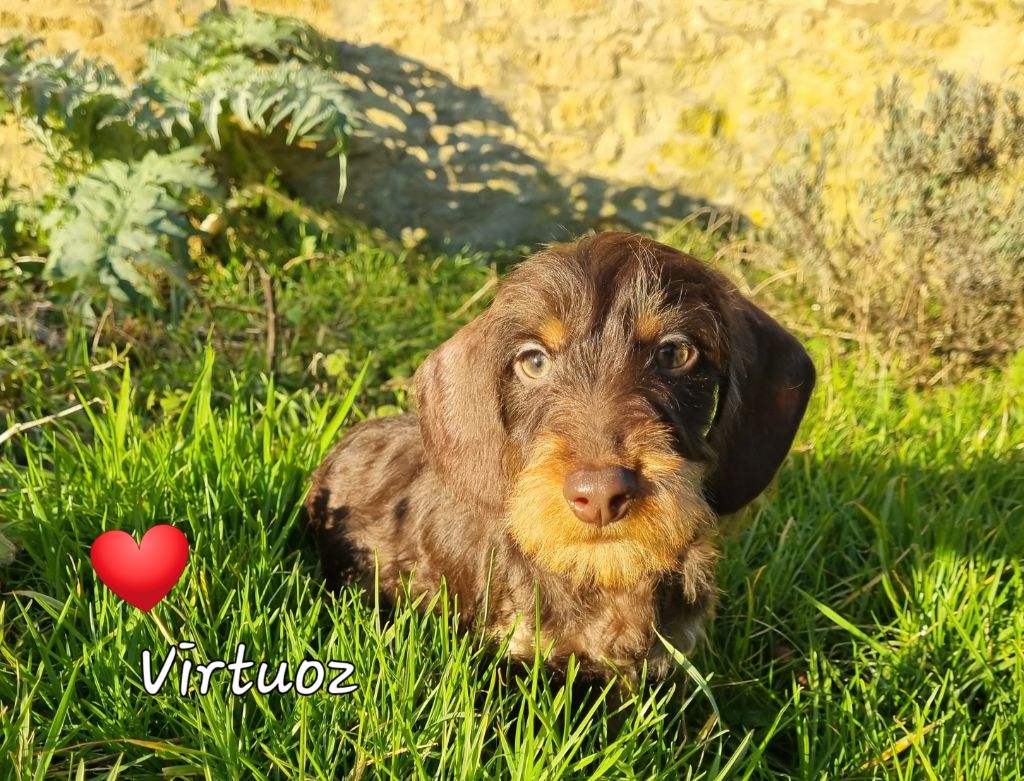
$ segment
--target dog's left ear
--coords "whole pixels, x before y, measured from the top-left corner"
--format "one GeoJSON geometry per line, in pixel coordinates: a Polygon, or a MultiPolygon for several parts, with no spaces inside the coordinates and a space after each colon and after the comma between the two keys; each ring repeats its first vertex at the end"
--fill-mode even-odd
{"type": "Polygon", "coordinates": [[[498,511],[503,500],[503,478],[501,468],[501,452],[504,436],[499,406],[497,354],[492,311],[487,310],[431,353],[414,374],[417,412],[427,457],[435,472],[452,495],[481,509],[498,511]]]}
{"type": "Polygon", "coordinates": [[[797,339],[768,315],[736,291],[731,291],[724,311],[730,336],[730,366],[726,389],[719,400],[723,407],[708,438],[717,455],[717,465],[705,481],[705,493],[712,509],[721,516],[735,512],[751,501],[767,487],[789,450],[804,413],[815,382],[815,369],[807,353],[797,339]]]}

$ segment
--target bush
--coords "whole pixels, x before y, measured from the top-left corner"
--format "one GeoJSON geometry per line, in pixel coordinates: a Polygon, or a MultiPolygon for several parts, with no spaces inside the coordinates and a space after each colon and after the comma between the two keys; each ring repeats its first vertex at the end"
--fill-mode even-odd
{"type": "Polygon", "coordinates": [[[816,296],[833,315],[851,319],[862,329],[882,337],[912,359],[919,373],[993,363],[1024,347],[1024,199],[1019,186],[1024,164],[1024,120],[1016,93],[977,81],[962,82],[949,73],[939,73],[922,109],[912,105],[906,86],[896,79],[876,96],[875,115],[884,131],[872,157],[878,173],[862,185],[850,208],[842,212],[828,196],[826,181],[835,160],[826,141],[816,162],[808,154],[801,165],[774,178],[775,209],[774,243],[793,256],[815,288],[816,296]]]}
{"type": "Polygon", "coordinates": [[[184,281],[187,258],[184,242],[205,213],[220,207],[208,199],[221,197],[227,187],[266,182],[275,168],[273,152],[280,145],[312,149],[340,160],[338,200],[345,192],[345,146],[351,130],[352,109],[333,71],[331,47],[310,27],[298,21],[244,9],[233,14],[214,10],[201,16],[196,30],[151,42],[147,63],[132,83],[124,82],[109,64],[73,54],[33,56],[33,44],[17,37],[0,47],[0,84],[6,105],[46,152],[57,188],[50,198],[51,213],[40,222],[47,260],[46,275],[88,312],[97,300],[159,304],[160,280],[184,281]]]}
{"type": "Polygon", "coordinates": [[[182,285],[181,269],[187,256],[186,240],[190,230],[181,194],[199,189],[209,191],[215,186],[214,179],[202,164],[200,149],[191,147],[162,156],[150,150],[139,162],[103,161],[80,180],[72,190],[66,203],[49,214],[45,221],[50,229],[50,259],[46,267],[46,277],[83,294],[85,302],[104,292],[117,302],[131,302],[143,298],[153,304],[157,303],[155,277],[167,276],[182,285]]]}

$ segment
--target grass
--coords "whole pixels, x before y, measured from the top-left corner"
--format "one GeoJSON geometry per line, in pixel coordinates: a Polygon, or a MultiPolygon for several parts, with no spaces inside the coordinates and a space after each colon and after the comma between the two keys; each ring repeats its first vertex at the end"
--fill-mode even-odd
{"type": "Polygon", "coordinates": [[[494,273],[477,256],[438,257],[362,244],[275,273],[282,330],[275,379],[261,371],[260,295],[242,250],[212,271],[201,298],[235,308],[189,309],[167,333],[145,335],[147,321],[120,320],[105,339],[115,346],[133,343],[130,362],[84,349],[81,337],[47,354],[21,332],[8,331],[1,358],[8,424],[61,410],[77,398],[102,400],[86,410],[25,432],[0,445],[0,531],[21,547],[15,562],[0,570],[0,776],[14,778],[694,778],[866,778],[1007,779],[1020,777],[1024,760],[1024,441],[1024,357],[974,383],[922,391],[903,388],[882,356],[812,342],[821,380],[795,447],[771,494],[724,524],[720,609],[705,647],[682,664],[679,679],[625,696],[555,687],[539,668],[517,678],[495,650],[457,632],[444,599],[430,615],[407,607],[387,622],[355,594],[322,600],[315,556],[298,514],[308,473],[345,427],[364,414],[388,414],[406,403],[400,381],[429,349],[481,308],[483,300],[450,317],[494,273]],[[216,678],[209,694],[177,695],[178,668],[160,695],[144,693],[140,665],[145,648],[160,661],[172,643],[194,641],[194,662],[230,658],[244,641],[248,659],[295,664],[307,659],[352,661],[359,689],[350,695],[230,694],[227,678],[216,678]],[[158,522],[178,525],[191,541],[191,562],[171,596],[146,615],[123,603],[98,581],[87,558],[91,541],[107,528],[139,533],[158,522]],[[371,351],[362,389],[348,395],[371,351]]]}

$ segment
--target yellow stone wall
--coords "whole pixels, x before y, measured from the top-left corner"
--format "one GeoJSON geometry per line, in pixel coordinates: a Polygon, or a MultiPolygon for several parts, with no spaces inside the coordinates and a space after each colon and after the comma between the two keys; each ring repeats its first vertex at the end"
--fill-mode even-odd
{"type": "MultiPolygon", "coordinates": [[[[850,181],[871,175],[863,163],[875,129],[869,115],[875,89],[897,72],[920,88],[935,67],[995,80],[1017,77],[1024,62],[1024,4],[1018,0],[787,0],[478,0],[279,0],[254,0],[252,6],[305,18],[342,44],[342,64],[368,122],[353,151],[348,209],[393,230],[420,228],[461,241],[488,237],[509,241],[545,239],[616,215],[644,228],[675,218],[703,201],[737,208],[756,217],[765,210],[765,185],[771,169],[793,157],[800,132],[839,126],[839,148],[850,181]]],[[[186,0],[0,0],[0,33],[27,32],[44,37],[48,46],[102,54],[127,70],[141,59],[145,38],[184,27],[210,4],[186,0]]],[[[333,169],[321,175],[326,188],[333,169]]]]}

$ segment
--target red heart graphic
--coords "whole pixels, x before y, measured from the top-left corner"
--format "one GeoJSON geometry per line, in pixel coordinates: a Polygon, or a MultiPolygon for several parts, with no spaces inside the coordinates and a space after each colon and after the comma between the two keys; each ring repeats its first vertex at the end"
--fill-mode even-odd
{"type": "Polygon", "coordinates": [[[166,596],[179,579],[188,561],[188,540],[182,531],[165,523],[149,529],[137,545],[132,536],[121,530],[112,530],[104,533],[94,540],[90,553],[90,557],[97,575],[108,588],[124,600],[147,613],[166,596]]]}

